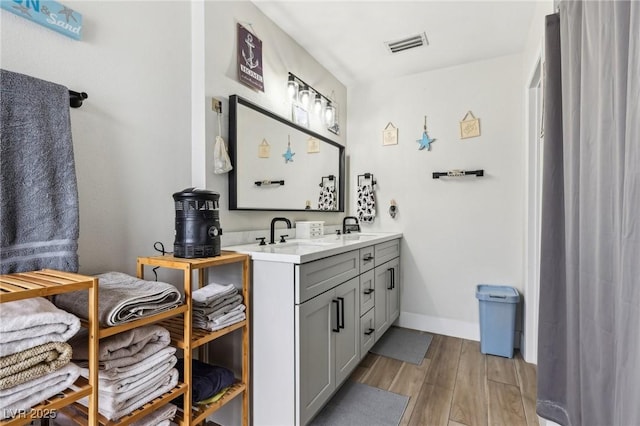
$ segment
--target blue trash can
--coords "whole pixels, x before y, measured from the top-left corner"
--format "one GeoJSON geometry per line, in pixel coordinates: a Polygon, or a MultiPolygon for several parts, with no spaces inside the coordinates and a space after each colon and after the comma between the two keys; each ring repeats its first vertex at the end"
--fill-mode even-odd
{"type": "Polygon", "coordinates": [[[479,310],[481,345],[481,353],[488,354],[511,358],[513,358],[516,310],[516,306],[521,298],[516,288],[504,286],[481,284],[477,286],[476,297],[479,301],[479,310]]]}

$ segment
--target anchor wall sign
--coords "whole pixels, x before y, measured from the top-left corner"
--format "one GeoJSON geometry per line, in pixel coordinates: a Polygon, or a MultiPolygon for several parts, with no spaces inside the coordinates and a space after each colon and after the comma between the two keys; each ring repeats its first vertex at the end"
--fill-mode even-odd
{"type": "Polygon", "coordinates": [[[264,92],[263,64],[262,57],[262,41],[245,27],[238,22],[238,43],[237,60],[238,78],[240,82],[254,89],[264,92]]]}

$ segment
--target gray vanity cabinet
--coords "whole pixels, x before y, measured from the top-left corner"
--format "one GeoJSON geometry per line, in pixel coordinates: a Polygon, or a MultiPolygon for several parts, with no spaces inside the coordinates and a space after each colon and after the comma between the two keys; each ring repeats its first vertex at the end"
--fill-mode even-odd
{"type": "Polygon", "coordinates": [[[253,259],[252,312],[252,425],[306,425],[329,400],[342,383],[346,380],[369,349],[399,315],[399,237],[378,242],[374,241],[312,260],[295,262],[287,258],[253,259]],[[378,306],[385,318],[378,327],[378,306]],[[395,289],[393,285],[391,275],[395,273],[395,289]]]}
{"type": "Polygon", "coordinates": [[[376,340],[383,335],[395,320],[399,317],[400,309],[400,278],[399,257],[375,267],[375,275],[374,279],[375,283],[375,307],[374,311],[375,315],[375,330],[376,340]]]}
{"type": "Polygon", "coordinates": [[[359,281],[357,277],[340,285],[334,289],[321,294],[301,304],[296,306],[296,338],[299,343],[296,359],[297,378],[296,383],[296,410],[299,414],[299,424],[306,424],[317,411],[321,408],[357,365],[360,360],[359,344],[359,300],[358,295],[359,281]]]}

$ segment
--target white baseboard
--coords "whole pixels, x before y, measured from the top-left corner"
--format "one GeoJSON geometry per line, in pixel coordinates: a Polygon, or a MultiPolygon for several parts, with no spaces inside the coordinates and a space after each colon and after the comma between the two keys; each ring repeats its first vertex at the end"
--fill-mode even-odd
{"type": "Polygon", "coordinates": [[[478,323],[472,322],[468,322],[438,317],[429,316],[407,312],[401,312],[400,316],[398,320],[398,325],[402,327],[460,338],[476,341],[480,341],[480,328],[478,323]]]}

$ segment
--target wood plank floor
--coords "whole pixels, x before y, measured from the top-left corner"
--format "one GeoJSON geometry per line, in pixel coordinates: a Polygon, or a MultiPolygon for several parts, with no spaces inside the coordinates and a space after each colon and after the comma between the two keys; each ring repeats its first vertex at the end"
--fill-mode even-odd
{"type": "Polygon", "coordinates": [[[400,426],[498,426],[538,426],[538,419],[535,412],[536,390],[536,367],[524,361],[519,352],[511,359],[481,354],[479,342],[433,334],[433,340],[421,364],[417,365],[368,353],[351,376],[352,380],[392,392],[409,396],[409,402],[401,421],[400,426]]]}

